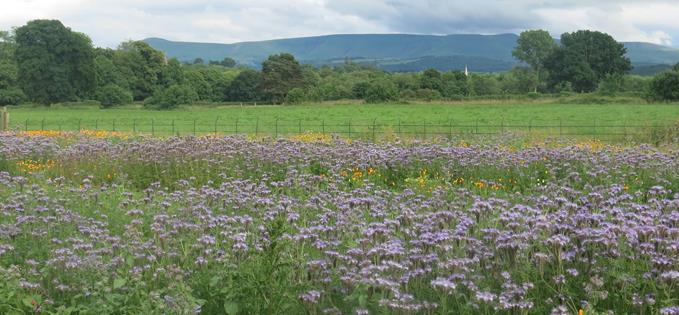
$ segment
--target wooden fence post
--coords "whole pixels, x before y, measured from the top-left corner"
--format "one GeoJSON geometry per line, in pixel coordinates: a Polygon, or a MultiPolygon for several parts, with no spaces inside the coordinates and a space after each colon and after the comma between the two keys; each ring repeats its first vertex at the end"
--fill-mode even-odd
{"type": "Polygon", "coordinates": [[[4,106],[1,111],[0,126],[0,131],[7,131],[9,128],[9,113],[7,110],[6,106],[4,106]]]}
{"type": "Polygon", "coordinates": [[[276,138],[277,140],[278,136],[278,120],[280,119],[276,118],[275,123],[275,133],[274,138],[276,138]]]}
{"type": "Polygon", "coordinates": [[[398,122],[398,129],[397,129],[399,140],[401,137],[401,120],[399,117],[398,122]]]}
{"type": "Polygon", "coordinates": [[[376,142],[376,117],[373,121],[372,128],[372,136],[373,142],[376,142]]]}
{"type": "Polygon", "coordinates": [[[256,120],[255,133],[255,137],[259,136],[258,135],[259,123],[259,118],[258,116],[256,120]]]}

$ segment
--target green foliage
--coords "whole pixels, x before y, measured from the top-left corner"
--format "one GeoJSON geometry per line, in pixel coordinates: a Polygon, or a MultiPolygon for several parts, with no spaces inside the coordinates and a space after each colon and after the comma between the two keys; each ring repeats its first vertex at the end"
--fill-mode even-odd
{"type": "Polygon", "coordinates": [[[679,101],[679,72],[675,71],[668,71],[658,75],[651,81],[647,97],[651,100],[660,101],[679,101]]]}
{"type": "Polygon", "coordinates": [[[189,105],[199,100],[199,97],[195,90],[189,85],[172,85],[170,87],[160,90],[145,102],[147,106],[158,109],[173,109],[181,105],[189,105]]]}
{"type": "MultiPolygon", "coordinates": [[[[547,31],[541,30],[529,30],[521,33],[517,41],[517,45],[511,54],[516,58],[524,62],[531,66],[535,72],[538,83],[542,77],[543,71],[545,67],[545,62],[558,46],[556,42],[547,31]]],[[[537,82],[533,85],[533,90],[537,93],[538,86],[537,82]]]]}
{"type": "Polygon", "coordinates": [[[294,88],[304,88],[304,78],[300,64],[291,54],[284,53],[270,56],[267,60],[262,63],[262,78],[261,83],[262,91],[268,100],[274,103],[278,103],[282,102],[289,91],[294,88]]]}
{"type": "Polygon", "coordinates": [[[220,61],[217,61],[211,60],[207,63],[210,65],[218,65],[229,68],[232,68],[236,66],[237,62],[233,59],[229,57],[226,57],[220,61]]]}
{"type": "Polygon", "coordinates": [[[286,103],[291,104],[298,104],[304,102],[306,99],[306,94],[304,90],[300,88],[292,88],[288,93],[286,97],[286,103]]]}
{"type": "Polygon", "coordinates": [[[226,91],[227,99],[235,101],[258,101],[261,97],[261,75],[258,71],[247,69],[239,73],[231,82],[226,91]]]}
{"type": "Polygon", "coordinates": [[[17,105],[21,103],[26,99],[26,95],[24,94],[22,90],[16,87],[8,87],[6,88],[0,88],[0,106],[9,105],[17,105]]]}
{"type": "Polygon", "coordinates": [[[373,103],[388,102],[397,100],[399,95],[397,86],[390,80],[386,78],[380,78],[372,81],[366,91],[365,100],[368,103],[373,103]]]}
{"type": "Polygon", "coordinates": [[[95,95],[95,100],[99,101],[102,107],[106,107],[105,108],[113,106],[127,104],[132,102],[133,98],[131,93],[118,85],[110,84],[98,89],[95,95]]]}
{"type": "Polygon", "coordinates": [[[16,30],[16,48],[15,55],[17,62],[19,84],[24,91],[29,91],[28,96],[32,101],[44,104],[75,100],[89,96],[93,92],[95,85],[95,75],[94,54],[91,41],[86,35],[72,31],[57,20],[33,20],[16,30]]]}
{"type": "Polygon", "coordinates": [[[576,92],[590,92],[595,90],[601,80],[610,75],[620,75],[625,74],[631,70],[631,61],[625,56],[626,52],[624,45],[617,42],[608,34],[592,31],[581,30],[573,33],[566,33],[562,35],[561,42],[562,46],[558,48],[550,55],[545,64],[550,74],[550,83],[554,86],[563,82],[570,82],[576,92]]]}
{"type": "Polygon", "coordinates": [[[154,49],[146,43],[139,41],[129,41],[121,44],[117,50],[113,58],[115,66],[129,82],[129,88],[132,92],[135,100],[142,100],[154,94],[157,89],[161,73],[165,64],[165,58],[162,52],[154,49]]]}
{"type": "Polygon", "coordinates": [[[442,76],[440,72],[434,69],[425,70],[420,78],[420,88],[425,89],[434,90],[439,92],[443,91],[444,87],[442,76]]]}

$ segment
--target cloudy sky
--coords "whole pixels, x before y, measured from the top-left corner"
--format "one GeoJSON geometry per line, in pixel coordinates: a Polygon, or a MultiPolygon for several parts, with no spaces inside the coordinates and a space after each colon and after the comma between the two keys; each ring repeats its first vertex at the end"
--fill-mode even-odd
{"type": "Polygon", "coordinates": [[[72,29],[89,34],[96,45],[114,47],[123,40],[159,37],[174,40],[230,43],[234,42],[342,33],[403,33],[426,34],[481,33],[485,34],[518,33],[526,29],[542,28],[548,30],[556,37],[563,32],[581,29],[592,29],[608,32],[620,41],[642,41],[679,46],[679,0],[484,0],[468,1],[446,0],[207,0],[4,0],[0,12],[0,29],[9,29],[14,26],[19,26],[32,19],[44,18],[59,19],[72,29]]]}

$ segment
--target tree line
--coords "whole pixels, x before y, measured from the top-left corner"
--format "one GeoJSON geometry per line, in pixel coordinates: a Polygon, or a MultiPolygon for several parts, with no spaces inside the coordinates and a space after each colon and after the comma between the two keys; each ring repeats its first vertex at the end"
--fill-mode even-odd
{"type": "Polygon", "coordinates": [[[170,59],[143,41],[126,41],[115,49],[95,48],[87,35],[72,30],[57,20],[33,20],[11,32],[0,32],[0,106],[30,102],[48,105],[61,102],[97,100],[103,108],[138,101],[151,108],[167,109],[184,104],[219,102],[258,102],[278,104],[349,99],[361,99],[371,103],[405,100],[452,100],[478,96],[527,95],[537,96],[541,93],[580,93],[597,92],[605,95],[626,94],[645,97],[650,100],[679,100],[679,66],[654,78],[627,75],[632,67],[624,47],[607,34],[586,30],[563,34],[559,43],[546,30],[523,31],[512,54],[523,64],[508,72],[488,74],[454,71],[442,72],[432,69],[417,73],[389,73],[370,66],[349,61],[339,65],[317,67],[301,64],[292,55],[285,53],[270,56],[258,70],[240,66],[231,58],[206,61],[199,59],[183,63],[176,59],[170,59]]]}

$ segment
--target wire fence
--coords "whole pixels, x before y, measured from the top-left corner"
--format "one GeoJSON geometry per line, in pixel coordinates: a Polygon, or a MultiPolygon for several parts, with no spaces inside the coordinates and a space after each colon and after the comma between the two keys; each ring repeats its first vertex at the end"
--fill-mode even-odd
{"type": "Polygon", "coordinates": [[[548,121],[531,120],[526,122],[516,121],[491,121],[479,119],[470,121],[457,121],[453,120],[439,121],[392,121],[375,119],[371,120],[350,120],[346,121],[263,119],[227,119],[217,118],[213,120],[199,119],[96,119],[92,120],[80,119],[61,120],[60,119],[27,119],[23,121],[12,121],[9,125],[11,130],[32,131],[80,131],[84,130],[122,132],[160,136],[177,135],[238,134],[278,137],[300,134],[312,133],[338,135],[349,138],[372,140],[376,140],[386,136],[418,138],[496,135],[511,133],[520,134],[537,134],[545,136],[574,137],[589,137],[619,139],[654,137],[664,133],[676,133],[679,126],[677,122],[657,122],[653,123],[641,122],[600,121],[596,119],[589,121],[565,121],[560,119],[548,121]]]}

